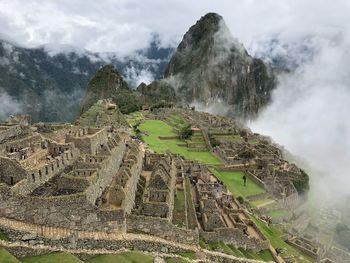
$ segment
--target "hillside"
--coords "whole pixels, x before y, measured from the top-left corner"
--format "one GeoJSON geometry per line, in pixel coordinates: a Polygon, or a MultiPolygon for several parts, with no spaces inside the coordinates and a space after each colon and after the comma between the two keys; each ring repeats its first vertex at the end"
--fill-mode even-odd
{"type": "MultiPolygon", "coordinates": [[[[70,121],[75,118],[79,110],[79,104],[84,94],[88,82],[100,67],[107,64],[112,64],[118,67],[121,73],[131,86],[137,86],[146,73],[153,78],[158,78],[162,76],[170,55],[174,50],[170,48],[160,48],[156,36],[147,49],[135,51],[135,53],[123,58],[118,57],[115,53],[93,53],[67,46],[63,52],[54,51],[48,46],[37,48],[24,48],[0,39],[0,92],[3,105],[17,105],[10,110],[22,113],[30,113],[35,121],[70,121]]],[[[7,114],[14,113],[0,107],[0,118],[6,118],[7,114]]]]}
{"type": "MultiPolygon", "coordinates": [[[[208,13],[199,20],[187,32],[178,46],[165,71],[164,77],[161,81],[162,85],[156,85],[161,88],[166,84],[172,86],[177,95],[173,100],[187,104],[192,103],[206,105],[204,106],[217,103],[228,107],[228,112],[232,115],[245,118],[256,116],[259,110],[269,102],[271,93],[275,86],[275,79],[271,69],[264,64],[262,60],[251,57],[241,43],[234,39],[221,16],[215,13],[208,13]]],[[[150,93],[154,92],[154,85],[150,87],[150,93]]]]}

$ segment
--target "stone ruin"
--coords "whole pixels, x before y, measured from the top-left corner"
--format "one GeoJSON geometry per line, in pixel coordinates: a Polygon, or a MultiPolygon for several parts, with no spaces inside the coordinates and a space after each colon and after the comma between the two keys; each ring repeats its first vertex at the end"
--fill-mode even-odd
{"type": "Polygon", "coordinates": [[[225,162],[226,166],[230,166],[243,171],[254,181],[265,189],[271,197],[277,200],[280,205],[292,210],[300,204],[299,194],[292,182],[294,178],[298,178],[302,171],[295,165],[284,160],[282,151],[277,145],[273,144],[269,138],[253,133],[239,122],[226,118],[202,112],[176,108],[169,108],[167,109],[159,109],[154,113],[158,118],[163,119],[170,115],[180,115],[187,122],[203,131],[204,138],[207,144],[208,148],[225,162]],[[213,147],[209,139],[214,136],[220,137],[219,144],[213,147]]]}
{"type": "Polygon", "coordinates": [[[113,178],[121,165],[124,151],[129,148],[132,143],[126,143],[126,135],[120,134],[116,131],[112,132],[102,129],[79,127],[73,127],[56,142],[45,135],[34,131],[22,137],[9,139],[0,146],[1,153],[0,162],[0,188],[2,201],[0,207],[1,216],[37,224],[42,224],[75,229],[113,229],[108,225],[111,221],[119,229],[125,229],[124,220],[124,210],[114,214],[107,210],[101,210],[97,203],[104,190],[110,185],[113,178]]]}
{"type": "Polygon", "coordinates": [[[12,125],[17,124],[15,125],[20,125],[27,126],[31,125],[32,119],[30,115],[26,114],[13,114],[15,115],[11,115],[7,118],[6,123],[12,125]]]}
{"type": "MultiPolygon", "coordinates": [[[[198,245],[200,236],[209,241],[229,243],[236,247],[250,248],[257,251],[268,248],[268,242],[242,206],[229,192],[223,184],[205,165],[171,154],[156,154],[144,149],[140,142],[131,138],[128,130],[104,121],[93,127],[60,123],[41,123],[31,126],[29,122],[13,121],[0,124],[0,224],[2,219],[31,224],[38,229],[45,227],[64,229],[68,233],[78,233],[86,231],[118,234],[139,233],[157,236],[173,242],[184,244],[198,245]],[[175,201],[181,192],[185,197],[183,226],[176,224],[174,219],[175,201]]],[[[254,134],[245,131],[246,140],[253,138],[258,140],[257,144],[223,143],[213,149],[229,165],[235,164],[264,187],[275,197],[288,201],[293,206],[299,197],[289,178],[300,171],[296,167],[283,160],[281,150],[261,140],[254,134]]],[[[212,149],[210,145],[208,123],[219,129],[224,129],[237,135],[240,131],[237,122],[227,121],[223,118],[181,109],[161,109],[165,111],[179,111],[192,125],[202,130],[208,149],[212,149]]],[[[116,108],[107,101],[101,101],[102,105],[113,111],[116,108]]]]}

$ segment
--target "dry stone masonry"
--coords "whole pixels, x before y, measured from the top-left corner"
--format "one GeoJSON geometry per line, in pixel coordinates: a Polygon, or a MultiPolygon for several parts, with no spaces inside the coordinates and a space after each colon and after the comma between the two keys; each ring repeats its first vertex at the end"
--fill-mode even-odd
{"type": "MultiPolygon", "coordinates": [[[[186,247],[190,250],[198,250],[200,238],[210,242],[223,242],[232,246],[257,251],[270,248],[270,243],[251,219],[246,209],[216,176],[209,167],[197,161],[192,161],[171,153],[160,154],[145,150],[144,144],[131,136],[129,129],[122,125],[118,126],[113,116],[118,109],[110,100],[101,100],[92,108],[93,114],[87,111],[82,119],[75,125],[64,123],[39,123],[32,125],[29,116],[16,115],[0,125],[0,227],[8,233],[11,241],[15,242],[19,240],[29,246],[41,244],[52,246],[62,246],[68,249],[101,249],[105,247],[111,250],[126,247],[145,247],[145,250],[162,252],[166,249],[172,252],[180,251],[186,247]],[[98,113],[95,109],[104,109],[106,113],[98,113]]],[[[167,108],[163,109],[147,109],[147,117],[169,121],[169,115],[179,114],[203,139],[198,147],[193,147],[193,151],[208,150],[220,157],[225,163],[214,168],[240,170],[265,189],[267,195],[276,199],[279,205],[293,209],[299,204],[299,194],[292,181],[301,173],[300,169],[284,160],[280,149],[266,139],[245,129],[237,122],[220,117],[187,109],[167,108]]],[[[299,244],[296,239],[290,239],[291,243],[299,244]]]]}

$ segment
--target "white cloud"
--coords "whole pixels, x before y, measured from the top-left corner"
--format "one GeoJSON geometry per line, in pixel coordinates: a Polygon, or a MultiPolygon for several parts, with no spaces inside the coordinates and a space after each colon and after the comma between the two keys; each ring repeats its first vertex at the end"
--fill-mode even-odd
{"type": "Polygon", "coordinates": [[[250,124],[251,128],[255,131],[269,135],[293,153],[301,157],[309,163],[308,169],[312,177],[313,192],[317,192],[320,200],[327,197],[334,199],[350,196],[349,186],[350,182],[350,124],[349,120],[350,106],[350,53],[348,49],[350,42],[350,35],[338,35],[334,38],[319,39],[317,51],[314,55],[313,60],[301,66],[293,73],[280,77],[278,87],[274,92],[272,104],[263,112],[257,120],[250,124]]]}
{"type": "Polygon", "coordinates": [[[128,66],[130,67],[127,67],[124,73],[126,80],[129,84],[130,85],[135,88],[140,84],[143,82],[144,83],[148,85],[149,84],[154,80],[154,75],[149,70],[145,69],[138,69],[133,66],[128,66]]]}
{"type": "Polygon", "coordinates": [[[286,39],[294,39],[302,35],[349,28],[349,2],[345,0],[338,0],[330,2],[325,0],[298,1],[286,1],[268,0],[264,1],[252,0],[227,0],[219,1],[203,0],[199,6],[195,1],[173,0],[166,1],[156,0],[143,1],[131,0],[109,0],[95,1],[91,0],[61,1],[43,1],[35,0],[29,1],[19,0],[7,1],[1,0],[0,5],[0,13],[1,35],[22,45],[29,46],[36,46],[49,43],[71,45],[87,49],[96,52],[118,52],[125,54],[147,46],[154,32],[159,34],[162,44],[175,46],[191,25],[203,15],[208,12],[217,12],[223,16],[228,26],[235,37],[246,46],[251,46],[258,41],[276,36],[286,39]]]}
{"type": "Polygon", "coordinates": [[[0,120],[4,120],[6,118],[11,114],[15,113],[19,113],[23,110],[23,106],[22,103],[21,103],[6,93],[0,90],[0,120]]]}

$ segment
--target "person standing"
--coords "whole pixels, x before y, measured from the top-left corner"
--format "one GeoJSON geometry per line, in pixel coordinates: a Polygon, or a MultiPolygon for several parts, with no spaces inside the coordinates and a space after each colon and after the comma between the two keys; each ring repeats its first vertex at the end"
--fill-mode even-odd
{"type": "Polygon", "coordinates": [[[243,180],[244,186],[246,186],[246,182],[247,178],[245,174],[244,174],[242,178],[243,180]]]}

